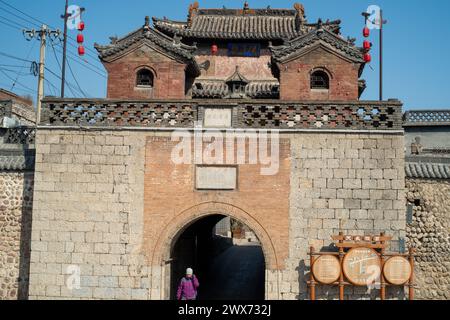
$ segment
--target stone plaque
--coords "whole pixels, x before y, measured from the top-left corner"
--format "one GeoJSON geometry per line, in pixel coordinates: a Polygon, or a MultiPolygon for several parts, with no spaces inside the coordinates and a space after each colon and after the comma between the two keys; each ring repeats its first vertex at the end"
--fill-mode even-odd
{"type": "Polygon", "coordinates": [[[339,259],[332,255],[322,255],[314,261],[313,267],[312,269],[314,277],[317,281],[323,284],[331,284],[339,280],[340,274],[341,269],[339,259]]]}
{"type": "Polygon", "coordinates": [[[198,166],[196,169],[196,188],[200,190],[235,190],[237,187],[237,167],[213,166],[198,166]]]}
{"type": "Polygon", "coordinates": [[[204,127],[209,128],[231,128],[232,124],[232,108],[204,108],[204,127]]]}
{"type": "Polygon", "coordinates": [[[371,283],[378,278],[381,273],[381,260],[378,254],[374,249],[361,247],[352,249],[345,255],[343,262],[343,270],[344,274],[349,281],[354,285],[359,286],[365,286],[371,283]]]}
{"type": "Polygon", "coordinates": [[[408,282],[411,276],[412,270],[410,262],[406,258],[399,256],[394,256],[386,261],[384,267],[383,273],[386,280],[390,283],[394,285],[402,285],[408,282]]]}

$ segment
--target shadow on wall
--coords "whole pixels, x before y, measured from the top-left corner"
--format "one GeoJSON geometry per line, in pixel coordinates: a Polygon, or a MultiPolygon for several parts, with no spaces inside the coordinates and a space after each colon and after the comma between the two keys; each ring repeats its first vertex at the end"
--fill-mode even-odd
{"type": "Polygon", "coordinates": [[[26,172],[24,175],[22,198],[22,215],[21,220],[20,243],[19,277],[18,280],[18,300],[27,300],[29,292],[30,259],[31,253],[31,234],[33,193],[34,177],[34,173],[26,172]]]}

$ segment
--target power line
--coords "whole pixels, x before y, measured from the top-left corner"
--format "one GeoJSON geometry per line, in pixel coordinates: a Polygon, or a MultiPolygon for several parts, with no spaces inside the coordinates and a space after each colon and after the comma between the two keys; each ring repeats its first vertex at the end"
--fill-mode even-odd
{"type": "MultiPolygon", "coordinates": [[[[26,92],[28,94],[35,94],[36,92],[32,90],[23,88],[16,88],[15,91],[18,92],[16,91],[26,92]]],[[[9,84],[1,82],[0,81],[0,86],[8,87],[9,85],[9,84]]]]}
{"type": "Polygon", "coordinates": [[[0,64],[0,67],[4,67],[15,68],[21,68],[24,66],[20,65],[14,65],[4,64],[0,64]]]}
{"type": "MultiPolygon", "coordinates": [[[[41,25],[44,24],[48,25],[50,28],[55,29],[56,29],[55,27],[40,20],[35,18],[32,16],[9,4],[2,0],[0,0],[0,2],[4,4],[22,14],[35,21],[41,25]]],[[[68,39],[73,40],[71,41],[77,42],[76,39],[70,36],[68,36],[68,39]]],[[[86,48],[86,50],[90,51],[95,54],[97,53],[93,50],[89,48],[86,48]]]]}
{"type": "MultiPolygon", "coordinates": [[[[87,60],[81,57],[74,54],[69,51],[67,54],[71,56],[73,57],[71,58],[75,58],[79,59],[89,65],[96,69],[98,72],[103,73],[106,77],[106,72],[102,69],[91,63],[87,60]]],[[[61,43],[59,43],[57,44],[61,46],[61,43]]]]}
{"type": "Polygon", "coordinates": [[[17,27],[5,22],[0,20],[0,23],[9,27],[16,30],[20,30],[21,29],[17,27]]]}
{"type": "MultiPolygon", "coordinates": [[[[59,68],[60,71],[61,69],[61,65],[57,56],[53,42],[53,40],[50,41],[51,45],[54,55],[54,56],[59,68]]],[[[71,90],[72,95],[76,96],[76,95],[73,91],[69,85],[70,92],[71,90]]],[[[65,80],[64,82],[67,84],[67,83],[65,80]]],[[[62,79],[61,76],[60,79],[62,79]]]]}
{"type": "Polygon", "coordinates": [[[11,15],[19,19],[23,20],[23,21],[31,24],[35,26],[40,27],[40,25],[36,23],[30,21],[24,18],[23,17],[16,14],[11,11],[8,10],[2,7],[0,7],[0,10],[2,10],[11,15]]]}
{"type": "MultiPolygon", "coordinates": [[[[106,74],[103,74],[97,71],[91,67],[89,66],[92,65],[85,60],[81,60],[87,63],[85,64],[84,64],[77,59],[75,59],[80,57],[77,57],[73,58],[73,56],[69,54],[67,55],[70,55],[74,62],[97,74],[102,77],[106,79],[107,78],[106,74]]],[[[60,53],[62,52],[60,50],[56,50],[60,53]]],[[[69,57],[68,58],[69,60],[69,57]]]]}
{"type": "MultiPolygon", "coordinates": [[[[30,56],[33,49],[34,49],[35,43],[32,43],[29,51],[26,57],[26,60],[28,60],[30,56]]],[[[19,74],[18,74],[16,79],[11,88],[12,91],[16,83],[19,78],[19,74]]],[[[24,64],[28,62],[24,62],[23,66],[20,71],[21,72],[25,66],[26,65],[24,64]]]]}
{"type": "Polygon", "coordinates": [[[67,64],[69,68],[69,70],[75,82],[79,89],[83,94],[86,99],[87,97],[86,93],[82,90],[82,89],[78,81],[75,76],[70,64],[69,65],[69,61],[67,59],[67,64]]]}
{"type": "MultiPolygon", "coordinates": [[[[19,82],[16,83],[19,85],[20,85],[28,90],[30,90],[34,92],[34,93],[38,92],[36,90],[32,89],[29,87],[19,82]]],[[[0,72],[4,74],[6,77],[12,81],[15,81],[14,78],[10,77],[4,70],[0,68],[0,72]]]]}
{"type": "MultiPolygon", "coordinates": [[[[60,80],[62,79],[61,76],[60,76],[54,72],[50,69],[46,67],[44,68],[51,74],[60,80]]],[[[66,81],[65,83],[70,87],[68,88],[71,88],[75,90],[76,91],[78,91],[71,83],[66,81]]],[[[83,93],[79,92],[77,92],[81,94],[83,93]]],[[[73,95],[76,96],[76,94],[73,95]]]]}
{"type": "Polygon", "coordinates": [[[20,61],[26,62],[30,62],[30,63],[34,62],[34,61],[21,58],[16,57],[14,56],[0,51],[0,55],[3,56],[13,59],[20,61]]]}
{"type": "Polygon", "coordinates": [[[32,74],[30,73],[22,72],[14,70],[7,68],[0,67],[0,69],[4,70],[5,71],[9,72],[22,76],[31,76],[32,74]]]}
{"type": "Polygon", "coordinates": [[[1,16],[0,15],[0,19],[2,19],[8,21],[8,22],[16,25],[22,28],[27,28],[27,26],[25,26],[15,21],[5,17],[1,16]]]}
{"type": "MultiPolygon", "coordinates": [[[[66,61],[72,76],[75,81],[77,86],[79,90],[83,95],[84,97],[88,97],[82,89],[70,65],[68,60],[66,61]]],[[[60,68],[61,68],[61,65],[58,58],[57,59],[56,51],[55,49],[53,40],[51,40],[51,44],[54,54],[56,60],[60,68]]],[[[65,81],[63,82],[67,83],[67,81],[65,81]]]]}
{"type": "MultiPolygon", "coordinates": [[[[0,2],[22,14],[35,21],[39,23],[40,24],[45,24],[45,23],[35,18],[20,10],[11,5],[6,2],[2,0],[0,0],[0,2]]],[[[53,28],[52,26],[51,28],[53,28]]]]}

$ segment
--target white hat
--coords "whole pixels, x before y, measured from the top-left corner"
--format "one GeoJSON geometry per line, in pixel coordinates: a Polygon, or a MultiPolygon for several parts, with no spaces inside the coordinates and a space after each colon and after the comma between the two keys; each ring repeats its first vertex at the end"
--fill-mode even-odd
{"type": "Polygon", "coordinates": [[[191,268],[187,268],[186,271],[186,275],[193,275],[193,269],[191,268]]]}

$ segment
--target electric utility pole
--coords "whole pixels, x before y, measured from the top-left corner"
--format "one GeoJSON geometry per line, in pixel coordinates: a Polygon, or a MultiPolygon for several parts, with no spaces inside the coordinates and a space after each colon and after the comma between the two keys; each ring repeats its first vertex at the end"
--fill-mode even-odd
{"type": "Polygon", "coordinates": [[[383,12],[384,11],[380,10],[379,21],[376,21],[376,23],[379,27],[380,35],[380,101],[383,101],[383,27],[386,23],[387,25],[387,20],[383,20],[383,12]]]}
{"type": "Polygon", "coordinates": [[[45,76],[44,78],[45,66],[45,53],[47,36],[56,37],[60,35],[60,30],[51,30],[44,24],[39,31],[33,30],[35,29],[29,30],[23,30],[24,35],[29,42],[34,38],[40,41],[40,55],[38,85],[37,107],[36,114],[36,127],[40,122],[42,100],[44,96],[44,82],[45,76]]]}
{"type": "Polygon", "coordinates": [[[67,25],[69,17],[71,17],[71,14],[67,12],[68,10],[68,0],[66,0],[65,4],[65,8],[64,15],[60,15],[62,16],[60,17],[64,19],[64,24],[63,45],[63,55],[62,64],[61,85],[61,98],[64,98],[65,94],[65,80],[66,62],[67,42],[67,37],[68,29],[67,25]]]}

